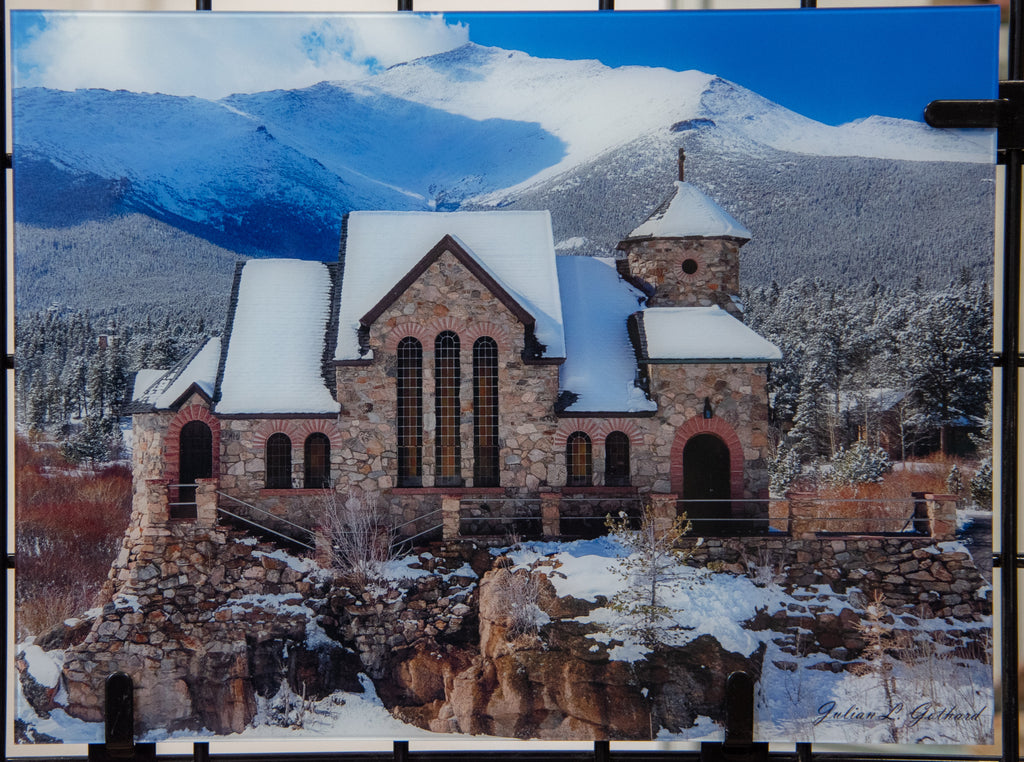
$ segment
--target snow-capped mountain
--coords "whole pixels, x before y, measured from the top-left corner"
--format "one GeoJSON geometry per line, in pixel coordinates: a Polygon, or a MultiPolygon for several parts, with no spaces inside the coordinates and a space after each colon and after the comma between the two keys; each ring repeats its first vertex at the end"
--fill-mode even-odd
{"type": "MultiPolygon", "coordinates": [[[[14,99],[16,220],[41,227],[63,227],[137,211],[233,251],[258,256],[295,256],[324,260],[335,259],[343,214],[354,209],[551,208],[557,241],[583,239],[576,253],[605,254],[660,201],[675,173],[676,147],[686,148],[688,175],[755,233],[746,250],[745,273],[757,279],[784,277],[791,262],[800,273],[807,247],[826,248],[837,262],[875,244],[915,249],[925,261],[932,250],[975,258],[992,224],[960,199],[991,196],[992,135],[936,131],[914,122],[873,117],[838,127],[820,124],[711,74],[633,67],[610,68],[598,62],[539,59],[520,52],[472,45],[402,64],[363,80],[320,84],[299,90],[234,95],[219,101],[122,91],[18,89],[14,99]],[[920,220],[904,213],[895,234],[883,220],[893,217],[885,183],[928,200],[920,220]],[[885,212],[879,234],[873,212],[885,212]]],[[[846,268],[819,268],[822,274],[847,277],[846,268]]],[[[22,257],[53,256],[42,249],[22,252],[22,257]]],[[[174,268],[174,252],[168,252],[162,268],[174,268]]]]}

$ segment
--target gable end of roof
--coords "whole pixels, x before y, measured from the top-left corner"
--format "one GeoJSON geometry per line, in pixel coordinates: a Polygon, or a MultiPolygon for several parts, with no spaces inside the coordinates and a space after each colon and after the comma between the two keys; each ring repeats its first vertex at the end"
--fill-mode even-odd
{"type": "Polygon", "coordinates": [[[387,292],[360,320],[361,326],[368,327],[435,262],[439,259],[444,252],[449,252],[473,274],[525,326],[534,326],[535,317],[519,303],[458,241],[447,233],[431,250],[414,265],[412,269],[387,292]]]}

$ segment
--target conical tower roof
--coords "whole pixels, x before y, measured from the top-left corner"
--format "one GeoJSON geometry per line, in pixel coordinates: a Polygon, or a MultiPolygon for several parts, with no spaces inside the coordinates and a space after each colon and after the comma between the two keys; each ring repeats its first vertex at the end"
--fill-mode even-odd
{"type": "Polygon", "coordinates": [[[751,238],[750,232],[703,192],[684,179],[685,152],[679,149],[679,178],[674,184],[674,190],[651,214],[646,220],[626,237],[625,241],[654,238],[725,237],[747,240],[751,238]]]}
{"type": "Polygon", "coordinates": [[[649,238],[729,237],[747,240],[751,238],[750,232],[704,193],[690,183],[676,180],[674,192],[639,226],[630,233],[625,240],[649,238]]]}

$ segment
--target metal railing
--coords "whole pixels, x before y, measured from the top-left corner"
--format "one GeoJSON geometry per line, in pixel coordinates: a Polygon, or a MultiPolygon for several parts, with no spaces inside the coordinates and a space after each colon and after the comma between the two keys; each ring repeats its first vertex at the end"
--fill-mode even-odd
{"type": "Polygon", "coordinates": [[[276,530],[250,517],[243,516],[228,510],[219,505],[217,507],[218,514],[223,515],[244,523],[263,532],[269,533],[285,540],[311,550],[315,550],[315,532],[294,522],[276,515],[228,494],[217,490],[214,494],[232,501],[250,510],[267,517],[276,525],[284,525],[296,530],[299,537],[276,530]],[[305,536],[306,540],[298,538],[305,536]]]}
{"type": "Polygon", "coordinates": [[[184,484],[168,484],[168,515],[170,519],[197,519],[198,509],[196,498],[197,483],[186,483],[184,484]],[[192,500],[183,500],[184,496],[190,496],[192,500]]]}

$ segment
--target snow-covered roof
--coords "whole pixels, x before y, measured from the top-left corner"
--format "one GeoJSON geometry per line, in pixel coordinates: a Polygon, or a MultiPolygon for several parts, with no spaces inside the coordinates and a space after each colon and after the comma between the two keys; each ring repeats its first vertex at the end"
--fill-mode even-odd
{"type": "Polygon", "coordinates": [[[237,289],[237,296],[216,409],[219,414],[263,413],[268,414],[330,414],[340,412],[339,403],[334,400],[322,374],[327,328],[331,313],[332,272],[323,263],[286,259],[248,260],[242,269],[237,289]]]}
{"type": "Polygon", "coordinates": [[[641,313],[642,340],[645,346],[647,359],[654,361],[702,362],[717,361],[777,361],[782,359],[782,354],[778,347],[762,337],[719,306],[680,308],[649,308],[641,313]]]}
{"type": "Polygon", "coordinates": [[[909,393],[905,390],[886,388],[871,388],[858,391],[840,393],[839,398],[840,412],[847,413],[856,410],[862,410],[865,404],[869,410],[880,411],[886,411],[895,407],[906,398],[909,393]]]}
{"type": "Polygon", "coordinates": [[[218,336],[209,339],[197,350],[169,370],[143,369],[137,373],[134,385],[133,403],[158,409],[166,409],[174,405],[193,384],[209,397],[213,396],[222,342],[218,336]]]}
{"type": "Polygon", "coordinates": [[[143,368],[137,371],[133,383],[131,401],[140,401],[147,390],[159,379],[168,372],[167,369],[161,369],[143,368]]]}
{"type": "Polygon", "coordinates": [[[675,181],[675,190],[672,196],[663,203],[639,226],[630,233],[626,240],[642,238],[719,237],[731,237],[749,240],[751,236],[750,232],[710,198],[692,184],[682,181],[675,181]]]}
{"type": "Polygon", "coordinates": [[[656,410],[656,405],[634,383],[637,367],[635,353],[628,336],[627,323],[629,316],[637,310],[642,293],[625,282],[616,271],[614,260],[581,256],[558,256],[557,261],[562,305],[565,321],[566,359],[559,369],[559,389],[577,395],[575,401],[566,408],[566,412],[639,412],[656,410]]]}
{"type": "Polygon", "coordinates": [[[358,335],[360,320],[384,298],[446,235],[452,237],[535,321],[534,330],[537,340],[547,347],[543,356],[547,358],[565,357],[565,342],[550,215],[547,211],[415,212],[364,211],[349,213],[344,249],[344,266],[335,360],[361,360],[358,335]]]}

